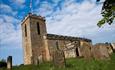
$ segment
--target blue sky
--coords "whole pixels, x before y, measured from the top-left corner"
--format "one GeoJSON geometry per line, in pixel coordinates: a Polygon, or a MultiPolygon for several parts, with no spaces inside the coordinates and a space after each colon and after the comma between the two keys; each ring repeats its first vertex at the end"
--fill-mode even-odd
{"type": "MultiPolygon", "coordinates": [[[[97,4],[96,5],[95,0],[33,0],[32,5],[32,11],[34,14],[41,15],[46,18],[47,32],[49,33],[65,35],[76,36],[81,37],[85,37],[93,40],[93,44],[101,42],[115,42],[115,24],[112,24],[111,26],[107,24],[103,25],[101,28],[97,27],[97,23],[102,17],[100,13],[101,11],[102,4],[97,4]]],[[[22,42],[21,25],[21,21],[24,17],[30,11],[29,4],[30,0],[0,0],[0,59],[6,59],[9,55],[13,56],[13,64],[22,64],[23,62],[23,55],[22,42]]]]}

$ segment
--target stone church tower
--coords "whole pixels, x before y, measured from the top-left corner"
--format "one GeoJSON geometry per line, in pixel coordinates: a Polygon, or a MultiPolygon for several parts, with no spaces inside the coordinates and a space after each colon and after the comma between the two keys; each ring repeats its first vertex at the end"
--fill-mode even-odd
{"type": "Polygon", "coordinates": [[[22,22],[22,33],[23,41],[24,55],[24,64],[36,64],[40,62],[40,61],[49,60],[49,52],[47,44],[47,40],[45,39],[46,37],[47,32],[46,29],[45,19],[43,17],[31,14],[30,12],[24,19],[22,22]]]}

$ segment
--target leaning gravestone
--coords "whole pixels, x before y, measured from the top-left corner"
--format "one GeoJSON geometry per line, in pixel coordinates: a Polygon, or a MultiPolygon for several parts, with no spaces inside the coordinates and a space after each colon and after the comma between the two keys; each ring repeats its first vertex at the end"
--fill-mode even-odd
{"type": "Polygon", "coordinates": [[[12,69],[12,56],[9,56],[7,59],[7,69],[10,70],[12,69]]]}
{"type": "Polygon", "coordinates": [[[56,46],[57,44],[57,49],[54,50],[53,56],[53,60],[54,66],[59,67],[60,68],[65,67],[65,58],[64,53],[61,49],[60,51],[57,43],[56,46]]]}

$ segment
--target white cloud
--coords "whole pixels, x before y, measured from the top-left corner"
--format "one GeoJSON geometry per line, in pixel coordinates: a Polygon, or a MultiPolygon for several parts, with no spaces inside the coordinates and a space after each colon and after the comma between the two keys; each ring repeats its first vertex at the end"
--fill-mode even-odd
{"type": "Polygon", "coordinates": [[[0,4],[0,9],[1,9],[8,12],[12,12],[12,10],[10,6],[4,4],[0,4]]]}
{"type": "Polygon", "coordinates": [[[13,48],[13,45],[14,45],[15,47],[16,45],[17,44],[21,44],[21,34],[20,36],[21,32],[20,25],[17,24],[18,22],[19,24],[19,20],[14,18],[14,17],[9,16],[5,15],[0,15],[0,43],[1,45],[5,45],[8,46],[9,45],[10,46],[11,44],[13,48]],[[18,25],[17,26],[17,27],[12,24],[14,23],[18,25]],[[10,43],[15,43],[12,45],[12,44],[10,43]],[[17,28],[19,29],[16,29],[17,28]]]}
{"type": "Polygon", "coordinates": [[[0,13],[9,13],[13,15],[16,15],[17,13],[17,11],[13,11],[13,9],[8,5],[4,4],[0,4],[0,11],[1,9],[0,13]]]}
{"type": "MultiPolygon", "coordinates": [[[[19,10],[19,9],[23,9],[26,5],[25,1],[26,3],[26,0],[10,0],[8,1],[12,4],[9,5],[12,5],[14,9],[19,10]]],[[[29,5],[28,6],[29,8],[29,5]]]]}
{"type": "Polygon", "coordinates": [[[34,10],[34,12],[43,16],[46,16],[52,13],[53,12],[53,8],[51,4],[46,1],[44,1],[40,4],[40,8],[39,6],[38,8],[34,10]]]}
{"type": "Polygon", "coordinates": [[[101,14],[101,9],[102,5],[97,5],[94,3],[87,1],[85,1],[81,4],[77,4],[72,0],[68,1],[66,1],[65,4],[62,5],[62,10],[54,12],[51,17],[47,17],[47,24],[48,32],[50,33],[61,34],[68,35],[77,36],[89,38],[93,40],[93,42],[107,42],[105,41],[111,42],[115,39],[112,38],[115,37],[115,34],[112,32],[115,32],[114,25],[115,27],[115,24],[114,24],[111,26],[107,25],[107,24],[102,27],[101,28],[97,27],[97,22],[102,18],[100,12],[101,14]],[[110,35],[114,36],[112,37],[108,36],[110,35]],[[104,33],[105,35],[105,36],[103,35],[104,33]]]}
{"type": "Polygon", "coordinates": [[[88,1],[84,1],[80,6],[79,9],[80,11],[84,11],[83,12],[92,10],[95,6],[95,3],[92,3],[88,1]]]}

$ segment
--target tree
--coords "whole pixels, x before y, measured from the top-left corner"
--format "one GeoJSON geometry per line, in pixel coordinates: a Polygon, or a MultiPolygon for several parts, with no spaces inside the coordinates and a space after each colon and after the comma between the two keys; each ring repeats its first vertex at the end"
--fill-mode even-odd
{"type": "MultiPolygon", "coordinates": [[[[101,13],[103,17],[97,24],[100,28],[103,24],[108,23],[110,26],[112,24],[114,19],[115,19],[115,0],[105,0],[105,3],[104,1],[101,13]]],[[[97,0],[98,3],[100,0],[97,0]]]]}
{"type": "Polygon", "coordinates": [[[6,67],[7,65],[6,60],[2,59],[1,61],[0,59],[0,69],[2,67],[6,67]]]}

